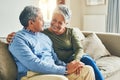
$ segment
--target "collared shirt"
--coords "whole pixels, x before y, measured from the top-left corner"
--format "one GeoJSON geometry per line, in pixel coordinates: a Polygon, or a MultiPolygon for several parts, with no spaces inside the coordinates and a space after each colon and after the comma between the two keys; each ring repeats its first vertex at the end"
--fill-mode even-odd
{"type": "Polygon", "coordinates": [[[18,76],[22,76],[26,75],[27,71],[29,70],[40,73],[49,74],[63,74],[61,75],[65,74],[66,68],[66,64],[58,59],[56,55],[56,53],[54,53],[54,51],[52,47],[52,43],[48,36],[47,36],[44,34],[40,32],[38,32],[34,33],[25,29],[21,29],[23,30],[17,32],[12,42],[10,43],[9,48],[10,51],[14,57],[18,68],[18,74],[19,72],[18,76]]]}

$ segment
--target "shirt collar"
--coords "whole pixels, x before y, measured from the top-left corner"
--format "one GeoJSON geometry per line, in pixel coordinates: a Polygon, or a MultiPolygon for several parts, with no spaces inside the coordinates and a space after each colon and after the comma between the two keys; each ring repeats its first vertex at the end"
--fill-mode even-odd
{"type": "Polygon", "coordinates": [[[30,30],[23,28],[23,30],[29,33],[34,35],[38,33],[39,32],[33,32],[30,30]]]}

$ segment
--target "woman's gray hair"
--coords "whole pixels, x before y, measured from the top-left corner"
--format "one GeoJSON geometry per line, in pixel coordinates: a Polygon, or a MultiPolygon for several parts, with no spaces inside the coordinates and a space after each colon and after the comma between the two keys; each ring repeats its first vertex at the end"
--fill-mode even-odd
{"type": "Polygon", "coordinates": [[[38,15],[38,13],[40,10],[40,8],[32,6],[26,6],[21,13],[19,17],[19,19],[21,23],[24,27],[25,29],[28,25],[28,21],[30,20],[33,20],[34,21],[38,15]]]}
{"type": "Polygon", "coordinates": [[[67,6],[65,5],[58,5],[53,12],[53,14],[56,13],[62,14],[64,16],[65,22],[68,22],[71,18],[71,12],[67,6]]]}

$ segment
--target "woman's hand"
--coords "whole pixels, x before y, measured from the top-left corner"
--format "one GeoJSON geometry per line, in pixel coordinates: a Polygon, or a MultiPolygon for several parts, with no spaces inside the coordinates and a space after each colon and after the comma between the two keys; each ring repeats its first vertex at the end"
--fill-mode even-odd
{"type": "Polygon", "coordinates": [[[6,40],[8,43],[9,44],[12,40],[15,35],[15,32],[13,32],[9,34],[8,35],[6,39],[6,40]]]}
{"type": "Polygon", "coordinates": [[[75,60],[67,64],[67,74],[75,73],[76,74],[80,74],[80,71],[81,69],[84,65],[85,64],[79,61],[75,61],[75,60]]]}

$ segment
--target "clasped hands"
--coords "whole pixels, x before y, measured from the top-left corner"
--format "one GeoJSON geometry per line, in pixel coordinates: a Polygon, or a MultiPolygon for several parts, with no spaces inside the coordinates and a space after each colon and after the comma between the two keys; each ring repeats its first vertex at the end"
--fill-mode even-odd
{"type": "Polygon", "coordinates": [[[82,69],[84,65],[85,64],[79,61],[73,60],[75,61],[71,61],[71,62],[67,64],[67,74],[76,73],[74,74],[79,75],[80,73],[81,67],[82,69]]]}

